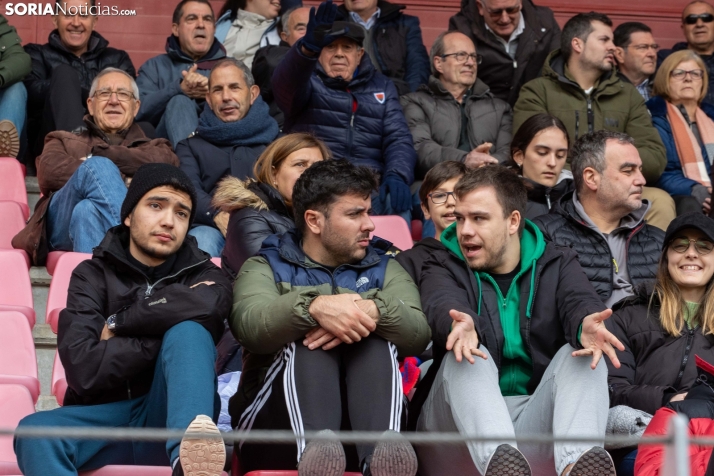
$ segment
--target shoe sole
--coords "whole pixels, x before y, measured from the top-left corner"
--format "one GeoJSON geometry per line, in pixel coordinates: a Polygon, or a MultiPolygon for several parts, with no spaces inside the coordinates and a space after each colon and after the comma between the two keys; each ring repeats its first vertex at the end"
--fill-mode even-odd
{"type": "Polygon", "coordinates": [[[581,455],[570,470],[569,476],[616,476],[613,460],[606,450],[598,447],[594,447],[581,455]]]}
{"type": "MultiPolygon", "coordinates": [[[[418,468],[417,456],[412,446],[405,439],[402,441],[396,440],[382,441],[377,444],[373,453],[370,465],[370,469],[373,476],[415,476],[418,468]]],[[[390,430],[388,433],[398,435],[398,433],[390,430]]]]}
{"type": "MultiPolygon", "coordinates": [[[[308,443],[300,459],[298,466],[298,476],[343,476],[346,468],[346,457],[343,446],[339,441],[333,440],[316,440],[308,443]]],[[[334,435],[333,431],[326,430],[321,432],[325,437],[330,434],[334,435]]]]}
{"type": "Polygon", "coordinates": [[[14,124],[8,120],[2,120],[0,123],[0,156],[16,158],[19,153],[20,143],[18,132],[14,124]]]}
{"type": "Polygon", "coordinates": [[[498,447],[492,457],[485,472],[485,476],[531,476],[531,469],[529,464],[521,452],[516,448],[507,444],[505,444],[498,447]]]}
{"type": "Polygon", "coordinates": [[[210,417],[203,415],[198,415],[189,426],[186,433],[191,432],[206,434],[216,434],[216,437],[200,438],[194,438],[187,435],[181,440],[179,461],[184,471],[184,476],[220,476],[225,465],[226,453],[224,442],[217,427],[210,417]]]}

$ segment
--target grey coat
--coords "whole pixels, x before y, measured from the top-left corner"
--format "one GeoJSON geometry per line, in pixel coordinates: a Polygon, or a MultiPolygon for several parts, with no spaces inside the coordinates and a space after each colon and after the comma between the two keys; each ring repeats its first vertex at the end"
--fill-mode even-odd
{"type": "MultiPolygon", "coordinates": [[[[461,117],[460,105],[433,74],[429,80],[429,84],[421,86],[418,91],[402,96],[400,100],[413,138],[418,157],[415,177],[418,181],[436,164],[448,160],[463,161],[468,153],[458,149],[461,130],[461,117]]],[[[466,98],[465,112],[469,118],[469,141],[472,149],[485,142],[492,142],[491,155],[504,164],[510,157],[510,146],[512,135],[512,110],[506,102],[493,96],[484,82],[477,78],[470,96],[466,98]]]]}

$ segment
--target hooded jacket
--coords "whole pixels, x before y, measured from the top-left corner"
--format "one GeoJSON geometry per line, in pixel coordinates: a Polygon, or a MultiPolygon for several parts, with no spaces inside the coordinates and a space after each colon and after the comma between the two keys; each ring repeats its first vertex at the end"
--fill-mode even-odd
{"type": "Polygon", "coordinates": [[[553,187],[549,187],[533,181],[524,177],[521,179],[526,183],[528,200],[526,207],[525,217],[530,220],[534,220],[539,216],[548,214],[555,207],[562,196],[574,190],[574,186],[572,178],[563,178],[561,173],[561,180],[553,187]]]}
{"type": "Polygon", "coordinates": [[[575,348],[581,348],[578,339],[579,327],[586,316],[603,311],[605,307],[591,286],[577,261],[577,253],[567,248],[556,247],[553,243],[545,243],[533,223],[526,221],[524,235],[528,234],[531,245],[522,250],[522,258],[521,269],[506,298],[509,322],[503,323],[505,316],[500,313],[504,300],[488,278],[472,271],[456,251],[455,224],[445,230],[442,241],[448,249],[434,251],[424,265],[420,289],[422,301],[432,333],[434,363],[418,386],[410,408],[409,427],[415,428],[421,407],[426,398],[446,352],[446,343],[453,322],[448,314],[453,308],[472,317],[481,344],[487,347],[501,374],[504,364],[511,364],[512,385],[525,383],[524,374],[529,376],[525,388],[528,394],[533,394],[551,360],[562,346],[569,344],[575,348]],[[520,354],[524,348],[530,363],[526,367],[524,355],[516,359],[508,359],[508,354],[515,355],[520,354]],[[512,348],[519,340],[514,334],[516,328],[524,347],[512,348]]]}
{"type": "MultiPolygon", "coordinates": [[[[401,97],[400,101],[410,130],[412,134],[417,155],[416,179],[422,179],[427,172],[438,163],[450,160],[463,162],[468,152],[459,149],[462,127],[462,104],[458,103],[451,93],[446,90],[438,78],[430,76],[428,86],[421,86],[418,91],[401,97]]],[[[510,158],[510,146],[512,135],[512,110],[506,102],[494,97],[485,83],[477,78],[469,96],[463,99],[466,117],[468,117],[468,137],[471,150],[487,141],[493,144],[490,154],[503,164],[510,158]]]]}
{"type": "Polygon", "coordinates": [[[94,250],[92,259],[79,264],[73,273],[70,281],[66,308],[60,313],[58,325],[58,352],[66,373],[68,387],[64,404],[92,405],[120,401],[139,397],[148,393],[153,380],[154,368],[162,343],[163,334],[179,322],[191,320],[201,324],[217,342],[223,332],[223,321],[230,311],[232,293],[230,283],[210,260],[210,256],[199,250],[193,237],[187,236],[176,254],[175,262],[167,276],[153,282],[127,258],[129,242],[129,231],[123,224],[109,230],[101,244],[94,250]],[[116,319],[115,337],[102,341],[100,336],[108,318],[115,313],[116,319]],[[214,285],[192,285],[211,280],[214,285]]]}
{"type": "Polygon", "coordinates": [[[519,38],[515,59],[508,54],[503,45],[492,32],[486,29],[485,21],[479,13],[475,0],[461,0],[461,11],[449,19],[449,30],[457,30],[471,38],[483,59],[478,68],[478,77],[488,85],[495,97],[508,102],[512,106],[516,103],[522,86],[527,82],[538,77],[549,53],[553,50],[559,48],[561,31],[550,8],[536,5],[530,0],[522,0],[522,11],[525,29],[519,38]]]}
{"type": "Polygon", "coordinates": [[[23,80],[31,71],[32,67],[32,62],[31,58],[23,48],[21,40],[17,33],[16,28],[8,24],[7,20],[4,16],[0,15],[0,87],[6,88],[13,84],[23,80]]]}
{"type": "MultiPolygon", "coordinates": [[[[573,191],[563,196],[552,213],[538,217],[535,221],[547,240],[558,246],[569,247],[577,252],[578,259],[590,282],[605,303],[613,292],[614,266],[611,248],[602,234],[590,228],[576,210],[573,200],[573,191]]],[[[641,217],[636,223],[632,223],[626,237],[626,263],[629,276],[633,288],[646,284],[655,279],[665,233],[658,228],[647,224],[641,217]]]]}
{"type": "MultiPolygon", "coordinates": [[[[660,136],[665,147],[667,160],[665,169],[656,185],[672,195],[691,195],[692,187],[700,183],[684,176],[680,159],[667,113],[666,100],[656,95],[646,103],[652,117],[652,121],[660,136]]],[[[703,144],[701,148],[707,175],[711,173],[711,166],[709,154],[703,144]]],[[[714,106],[703,102],[699,106],[710,119],[714,120],[714,106]]]]}
{"type": "MultiPolygon", "coordinates": [[[[190,69],[194,63],[198,65],[197,72],[207,77],[213,65],[219,60],[226,57],[225,50],[219,41],[215,40],[209,50],[204,57],[198,60],[194,60],[181,50],[177,37],[172,35],[167,38],[165,47],[166,53],[149,59],[140,67],[139,74],[136,81],[140,92],[141,106],[135,121],[146,121],[157,127],[168,103],[173,97],[183,93],[181,88],[182,72],[190,69]]],[[[197,101],[203,103],[203,99],[197,101]]]]}
{"type": "Polygon", "coordinates": [[[329,146],[334,157],[346,159],[358,166],[367,166],[380,174],[382,179],[387,175],[397,176],[409,185],[413,182],[416,157],[412,138],[399,102],[399,96],[393,83],[386,77],[375,70],[369,58],[364,55],[353,79],[349,82],[327,76],[318,61],[318,57],[308,57],[300,51],[303,40],[299,40],[288,52],[273,74],[273,92],[278,105],[285,115],[284,132],[312,132],[329,146]]]}
{"type": "Polygon", "coordinates": [[[312,301],[318,296],[357,292],[364,299],[373,300],[379,311],[380,317],[374,333],[395,345],[401,357],[417,355],[427,347],[431,333],[420,304],[417,288],[406,272],[387,252],[392,243],[378,238],[372,239],[364,258],[359,263],[340,265],[332,272],[309,259],[302,250],[296,229],[280,235],[272,235],[264,241],[258,256],[248,259],[240,270],[234,285],[234,304],[230,319],[231,330],[243,347],[243,372],[239,389],[230,402],[230,413],[234,420],[254,398],[276,354],[284,345],[304,338],[305,334],[318,325],[308,311],[312,301]]]}
{"type": "MultiPolygon", "coordinates": [[[[214,37],[218,42],[223,43],[226,38],[235,18],[231,10],[227,10],[224,14],[219,17],[215,25],[215,32],[214,37]]],[[[264,47],[270,45],[277,45],[281,42],[278,30],[279,16],[268,29],[262,35],[260,43],[260,47],[264,47]]],[[[281,11],[288,11],[283,4],[287,2],[283,1],[281,11]]]]}
{"type": "Polygon", "coordinates": [[[233,177],[227,177],[220,182],[213,199],[213,206],[222,211],[230,213],[230,217],[227,229],[226,242],[221,258],[222,269],[234,280],[239,271],[247,259],[257,254],[264,240],[269,236],[275,234],[281,234],[293,228],[294,224],[292,213],[277,190],[269,185],[251,180],[243,181],[233,177]]]}
{"type": "Polygon", "coordinates": [[[588,133],[600,130],[623,132],[633,137],[643,163],[642,173],[649,184],[655,184],[665,168],[666,160],[664,147],[660,138],[653,126],[643,98],[634,86],[620,80],[615,70],[603,74],[595,86],[590,95],[586,94],[568,73],[563,56],[557,49],[550,54],[543,68],[543,76],[524,84],[514,108],[513,130],[517,130],[529,117],[539,113],[548,113],[561,119],[567,128],[571,143],[575,142],[579,137],[588,133]]]}
{"type": "MultiPolygon", "coordinates": [[[[395,4],[382,0],[378,0],[377,6],[380,10],[380,15],[367,33],[365,41],[371,41],[370,54],[374,54],[373,61],[378,65],[379,71],[393,81],[400,95],[416,91],[419,87],[427,82],[431,67],[430,60],[423,42],[421,29],[418,17],[405,14],[406,5],[395,4]]],[[[338,7],[338,19],[352,22],[353,20],[344,4],[338,7]]]]}

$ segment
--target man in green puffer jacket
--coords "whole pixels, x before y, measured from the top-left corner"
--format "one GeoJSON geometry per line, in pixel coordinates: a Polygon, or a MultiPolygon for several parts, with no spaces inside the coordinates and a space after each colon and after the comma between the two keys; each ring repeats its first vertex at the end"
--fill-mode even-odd
{"type": "Polygon", "coordinates": [[[0,156],[18,157],[20,145],[20,138],[25,120],[27,96],[27,92],[21,80],[31,71],[31,58],[23,49],[20,38],[15,28],[9,25],[5,17],[0,14],[0,156]]]}

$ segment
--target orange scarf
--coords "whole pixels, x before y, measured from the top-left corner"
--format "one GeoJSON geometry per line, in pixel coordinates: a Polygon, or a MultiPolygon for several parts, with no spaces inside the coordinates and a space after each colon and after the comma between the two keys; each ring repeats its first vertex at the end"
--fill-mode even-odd
{"type": "Polygon", "coordinates": [[[711,160],[714,156],[714,122],[700,108],[696,108],[695,119],[702,140],[705,146],[708,157],[702,156],[702,149],[679,108],[667,101],[667,116],[671,126],[676,147],[682,167],[683,175],[707,187],[712,185],[706,168],[705,159],[711,164],[711,160]]]}

